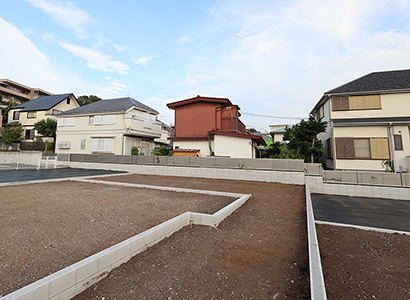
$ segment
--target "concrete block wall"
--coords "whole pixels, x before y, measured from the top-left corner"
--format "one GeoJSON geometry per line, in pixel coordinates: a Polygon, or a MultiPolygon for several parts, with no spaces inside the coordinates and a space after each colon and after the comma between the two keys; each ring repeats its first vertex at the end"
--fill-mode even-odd
{"type": "Polygon", "coordinates": [[[180,167],[157,166],[110,164],[88,163],[76,162],[69,162],[70,167],[78,168],[97,169],[106,169],[118,171],[125,171],[133,173],[149,175],[179,176],[186,177],[210,178],[217,179],[227,179],[238,180],[255,181],[276,182],[289,184],[304,185],[305,181],[303,172],[270,171],[254,170],[223,169],[213,168],[202,168],[180,167]]]}

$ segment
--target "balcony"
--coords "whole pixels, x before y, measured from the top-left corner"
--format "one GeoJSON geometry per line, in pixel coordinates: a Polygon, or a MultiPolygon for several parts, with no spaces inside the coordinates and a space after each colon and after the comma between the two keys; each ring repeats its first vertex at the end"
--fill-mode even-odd
{"type": "Polygon", "coordinates": [[[221,130],[226,131],[241,133],[246,133],[246,126],[236,117],[222,117],[221,128],[222,126],[221,130]]]}
{"type": "Polygon", "coordinates": [[[127,118],[124,118],[124,122],[126,127],[126,135],[141,136],[146,137],[159,138],[161,137],[162,129],[162,124],[158,122],[149,120],[148,119],[144,119],[140,117],[131,117],[127,118]]]}

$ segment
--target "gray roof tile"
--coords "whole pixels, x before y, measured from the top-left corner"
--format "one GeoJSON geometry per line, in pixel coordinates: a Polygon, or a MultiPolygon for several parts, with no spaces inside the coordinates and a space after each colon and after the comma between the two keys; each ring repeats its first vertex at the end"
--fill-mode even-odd
{"type": "Polygon", "coordinates": [[[21,107],[21,112],[34,111],[39,111],[48,110],[52,108],[73,94],[71,93],[66,93],[68,94],[63,94],[48,96],[43,96],[13,107],[13,109],[20,109],[21,107]]]}
{"type": "Polygon", "coordinates": [[[70,110],[64,112],[59,115],[63,115],[89,114],[111,112],[120,112],[125,111],[134,106],[135,106],[141,109],[155,114],[159,114],[159,112],[144,104],[132,98],[128,97],[123,98],[107,99],[98,101],[90,104],[86,105],[70,110]]]}
{"type": "Polygon", "coordinates": [[[380,91],[389,90],[410,89],[410,68],[405,70],[388,71],[380,72],[373,72],[333,89],[326,92],[325,94],[350,93],[348,92],[363,92],[380,91]]]}

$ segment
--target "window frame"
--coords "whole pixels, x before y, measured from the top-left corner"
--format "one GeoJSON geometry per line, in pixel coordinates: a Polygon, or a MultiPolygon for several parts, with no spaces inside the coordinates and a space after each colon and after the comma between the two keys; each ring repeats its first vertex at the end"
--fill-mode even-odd
{"type": "Polygon", "coordinates": [[[28,112],[27,113],[27,119],[33,119],[37,118],[37,112],[35,111],[30,111],[28,112]]]}
{"type": "Polygon", "coordinates": [[[394,150],[397,151],[402,151],[404,150],[403,143],[402,134],[393,134],[394,150]],[[396,138],[399,137],[400,139],[400,146],[402,147],[398,148],[397,146],[398,146],[396,142],[396,138]]]}

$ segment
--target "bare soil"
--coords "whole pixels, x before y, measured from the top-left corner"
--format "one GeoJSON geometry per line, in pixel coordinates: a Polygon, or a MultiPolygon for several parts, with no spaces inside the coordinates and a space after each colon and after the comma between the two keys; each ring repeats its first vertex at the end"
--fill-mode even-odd
{"type": "Polygon", "coordinates": [[[154,190],[67,181],[64,182],[20,185],[0,188],[0,295],[5,295],[24,286],[124,240],[186,211],[213,213],[232,202],[234,198],[185,193],[167,192],[154,190]]]}
{"type": "Polygon", "coordinates": [[[309,299],[308,265],[304,187],[270,183],[190,178],[136,175],[110,177],[103,180],[107,180],[225,191],[253,194],[252,198],[223,222],[216,229],[203,226],[186,227],[165,240],[145,251],[113,271],[103,280],[92,286],[73,299],[229,299],[309,299]]]}
{"type": "Polygon", "coordinates": [[[320,247],[321,256],[328,299],[342,299],[346,300],[367,299],[384,299],[401,300],[410,299],[410,236],[396,234],[382,233],[357,229],[327,225],[317,225],[317,230],[320,247]]]}

